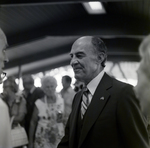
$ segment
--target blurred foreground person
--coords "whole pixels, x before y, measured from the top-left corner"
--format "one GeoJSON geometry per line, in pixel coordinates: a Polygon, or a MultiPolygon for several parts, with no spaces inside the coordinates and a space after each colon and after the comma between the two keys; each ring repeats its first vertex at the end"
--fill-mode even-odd
{"type": "Polygon", "coordinates": [[[32,76],[28,74],[29,75],[25,75],[22,77],[24,90],[23,91],[23,96],[25,97],[26,101],[27,105],[26,103],[27,109],[27,113],[25,117],[25,127],[28,137],[29,135],[29,128],[32,115],[35,104],[35,101],[40,98],[43,97],[44,94],[42,90],[40,89],[42,88],[36,87],[34,85],[34,80],[32,76]]]}
{"type": "Polygon", "coordinates": [[[150,35],[148,35],[148,36],[144,38],[139,47],[139,53],[141,57],[141,59],[139,67],[137,71],[138,81],[137,80],[137,85],[135,87],[135,91],[140,101],[140,103],[142,110],[143,114],[144,114],[148,121],[148,126],[149,138],[150,140],[150,35]]]}
{"type": "Polygon", "coordinates": [[[75,95],[73,102],[72,112],[71,113],[68,120],[65,131],[65,135],[62,139],[57,148],[149,148],[149,143],[148,134],[145,123],[143,119],[143,115],[141,112],[138,99],[137,99],[133,90],[133,86],[119,81],[111,77],[104,72],[105,63],[107,59],[107,49],[103,41],[98,37],[89,36],[85,36],[78,39],[73,43],[70,54],[71,58],[71,65],[73,68],[75,74],[75,78],[80,81],[84,82],[86,87],[75,95]]]}
{"type": "Polygon", "coordinates": [[[141,43],[139,47],[139,53],[141,57],[141,59],[139,67],[137,71],[138,80],[137,84],[135,88],[135,92],[136,92],[138,98],[139,98],[142,110],[145,116],[150,116],[150,35],[148,35],[141,43]]]}
{"type": "MultiPolygon", "coordinates": [[[[11,137],[10,120],[9,115],[8,108],[5,102],[2,99],[0,95],[0,148],[12,148],[11,141],[11,137]]],[[[8,60],[6,56],[5,50],[8,45],[7,44],[7,40],[5,35],[3,31],[0,28],[0,83],[4,82],[3,81],[3,79],[5,75],[3,71],[4,65],[4,63],[8,61],[8,60]]]]}
{"type": "Polygon", "coordinates": [[[57,83],[55,78],[51,76],[47,76],[42,79],[42,88],[45,94],[44,98],[38,99],[35,103],[36,106],[35,106],[33,114],[31,121],[29,136],[29,148],[56,148],[61,139],[64,134],[64,127],[62,121],[63,121],[64,105],[63,99],[56,92],[57,83]]]}
{"type": "Polygon", "coordinates": [[[65,104],[64,113],[64,122],[63,120],[64,126],[65,126],[67,122],[67,121],[72,109],[72,103],[75,93],[76,92],[72,89],[71,84],[72,78],[70,76],[66,75],[62,77],[62,84],[63,88],[60,93],[61,93],[61,95],[64,100],[64,106],[65,104]]]}

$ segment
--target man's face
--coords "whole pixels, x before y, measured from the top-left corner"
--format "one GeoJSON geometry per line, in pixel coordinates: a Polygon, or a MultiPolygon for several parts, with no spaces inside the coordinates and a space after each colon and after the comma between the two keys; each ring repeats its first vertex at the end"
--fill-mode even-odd
{"type": "Polygon", "coordinates": [[[6,55],[5,50],[7,46],[7,44],[5,40],[0,39],[0,81],[2,81],[1,78],[2,80],[1,75],[3,73],[4,63],[9,60],[7,59],[6,55]]]}
{"type": "Polygon", "coordinates": [[[29,78],[24,78],[23,81],[23,85],[24,89],[28,92],[31,90],[34,85],[33,84],[29,78]]]}
{"type": "Polygon", "coordinates": [[[66,80],[65,78],[62,78],[62,84],[63,88],[68,88],[70,85],[66,80]]]}
{"type": "Polygon", "coordinates": [[[93,50],[94,50],[93,47],[91,43],[91,38],[89,37],[83,37],[75,41],[75,42],[72,47],[70,54],[71,58],[71,62],[70,63],[73,68],[75,74],[75,78],[80,81],[85,82],[83,83],[88,84],[100,71],[100,64],[101,64],[96,54],[93,50]]]}

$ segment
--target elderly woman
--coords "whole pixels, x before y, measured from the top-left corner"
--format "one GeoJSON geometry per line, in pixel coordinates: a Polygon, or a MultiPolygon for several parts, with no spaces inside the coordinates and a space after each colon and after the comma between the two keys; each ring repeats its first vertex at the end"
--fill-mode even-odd
{"type": "Polygon", "coordinates": [[[60,95],[59,96],[56,92],[57,83],[55,78],[51,76],[47,76],[42,79],[42,90],[44,91],[45,95],[44,97],[39,99],[35,102],[35,106],[32,117],[30,126],[29,137],[29,148],[56,148],[58,143],[59,143],[64,133],[64,129],[62,121],[64,109],[64,104],[63,100],[60,95]]]}

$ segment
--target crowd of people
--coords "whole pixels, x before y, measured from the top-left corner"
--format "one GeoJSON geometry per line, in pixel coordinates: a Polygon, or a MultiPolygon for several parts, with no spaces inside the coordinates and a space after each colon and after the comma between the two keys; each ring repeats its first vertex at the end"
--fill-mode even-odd
{"type": "Polygon", "coordinates": [[[149,96],[150,84],[150,70],[149,66],[150,60],[150,35],[145,38],[141,43],[139,47],[139,53],[141,57],[140,65],[137,71],[138,81],[137,85],[134,87],[129,84],[121,82],[110,76],[104,71],[107,59],[107,48],[104,42],[97,36],[86,36],[78,38],[73,44],[70,53],[71,61],[70,63],[74,72],[76,81],[74,89],[71,87],[72,79],[69,75],[64,75],[62,78],[62,84],[63,88],[60,92],[56,92],[57,82],[56,78],[52,76],[44,76],[41,80],[41,87],[35,87],[33,78],[31,74],[25,75],[22,76],[24,90],[20,91],[14,76],[8,77],[4,80],[5,73],[3,72],[4,63],[8,61],[5,51],[8,45],[6,37],[2,30],[0,30],[0,74],[1,72],[0,82],[3,83],[3,91],[0,97],[0,148],[12,148],[12,129],[15,129],[18,125],[24,128],[27,135],[28,143],[16,146],[16,148],[21,148],[25,147],[30,148],[86,148],[100,148],[150,148],[149,142],[150,138],[148,134],[150,127],[150,100],[149,96]]]}
{"type": "MultiPolygon", "coordinates": [[[[41,82],[42,86],[40,87],[35,87],[34,82],[33,76],[28,74],[22,77],[23,83],[23,87],[24,87],[23,91],[19,90],[18,86],[15,80],[15,77],[8,77],[3,83],[3,93],[1,94],[3,101],[7,104],[10,118],[10,119],[14,118],[11,127],[12,129],[19,125],[25,128],[26,133],[28,138],[28,144],[25,144],[29,148],[56,148],[61,139],[64,135],[64,129],[68,118],[71,111],[73,98],[75,94],[75,92],[71,86],[72,77],[66,75],[62,77],[62,84],[63,88],[60,93],[56,93],[57,81],[53,76],[46,76],[42,78],[41,82]]],[[[21,145],[16,148],[21,148],[25,145],[21,145]]]]}

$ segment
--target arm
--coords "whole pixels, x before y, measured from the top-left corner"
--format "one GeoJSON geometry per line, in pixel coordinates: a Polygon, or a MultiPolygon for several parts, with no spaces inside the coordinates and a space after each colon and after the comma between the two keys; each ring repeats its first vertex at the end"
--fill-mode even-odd
{"type": "Polygon", "coordinates": [[[58,99],[57,97],[58,101],[58,105],[57,108],[58,112],[57,117],[57,121],[58,123],[62,123],[64,116],[64,102],[63,98],[59,95],[57,95],[58,99]]]}
{"type": "Polygon", "coordinates": [[[15,115],[14,122],[18,122],[16,123],[20,122],[19,123],[24,119],[26,112],[27,114],[26,104],[26,100],[23,98],[22,98],[20,103],[18,107],[18,113],[19,114],[15,115]]]}
{"type": "Polygon", "coordinates": [[[121,91],[123,92],[121,93],[120,94],[120,98],[118,104],[117,110],[117,114],[118,120],[117,118],[118,124],[118,126],[124,142],[125,148],[149,148],[148,142],[149,143],[147,130],[147,126],[145,120],[144,122],[144,117],[141,112],[139,104],[139,102],[136,98],[134,93],[132,87],[127,87],[121,91]]]}
{"type": "Polygon", "coordinates": [[[29,135],[29,148],[33,148],[34,138],[34,136],[36,128],[38,121],[38,110],[36,106],[35,105],[34,109],[31,120],[30,124],[29,135]]]}
{"type": "MultiPolygon", "coordinates": [[[[73,143],[70,142],[70,125],[72,124],[71,119],[71,118],[75,118],[74,117],[72,112],[71,113],[69,116],[65,129],[65,134],[60,143],[59,143],[57,148],[67,148],[71,147],[70,144],[74,145],[73,144],[73,143]]],[[[81,92],[79,93],[77,93],[74,97],[72,104],[72,110],[73,112],[75,105],[75,100],[76,100],[81,96],[81,92]]]]}
{"type": "Polygon", "coordinates": [[[65,129],[65,135],[64,136],[58,145],[57,148],[69,148],[69,118],[66,126],[65,129]]]}

